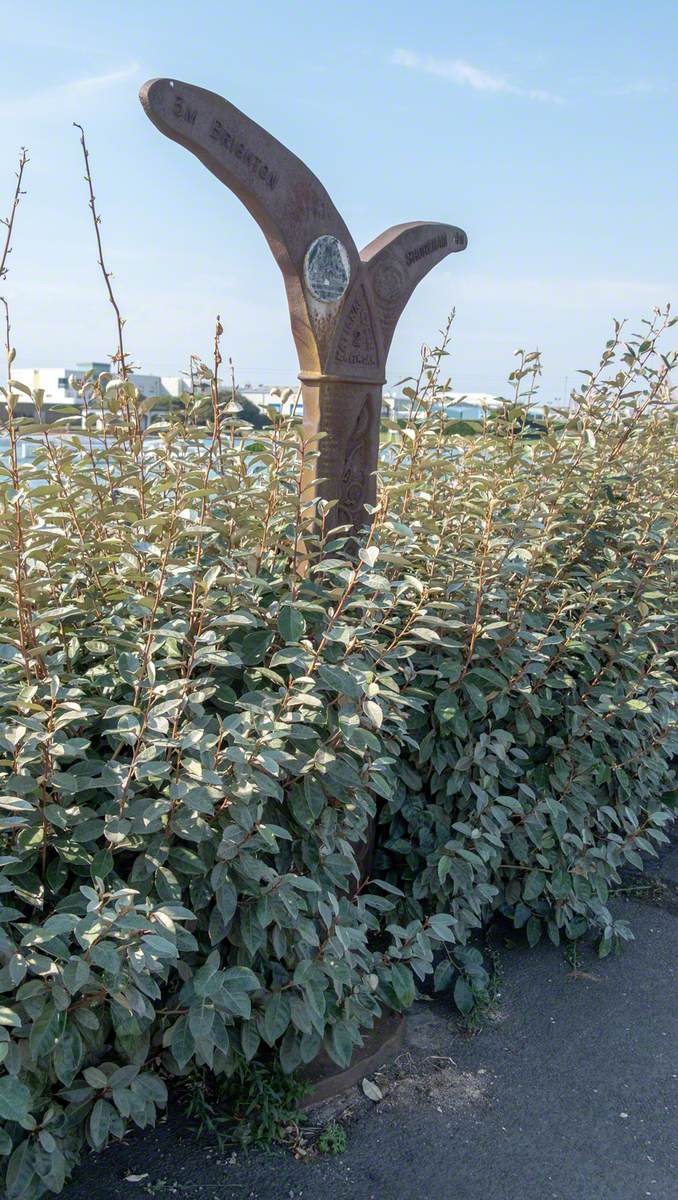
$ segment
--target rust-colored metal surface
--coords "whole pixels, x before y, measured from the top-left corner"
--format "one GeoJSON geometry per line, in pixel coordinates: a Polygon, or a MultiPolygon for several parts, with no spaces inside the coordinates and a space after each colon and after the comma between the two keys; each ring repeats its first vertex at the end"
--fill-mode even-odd
{"type": "Polygon", "coordinates": [[[455,226],[430,222],[413,222],[392,227],[359,252],[346,225],[323,186],[299,158],[225,99],[207,90],[164,77],[146,83],[139,94],[146,113],[159,130],[188,149],[244,203],[264,233],[284,278],[303,391],[305,432],[309,437],[323,432],[307,494],[336,502],[330,524],[360,525],[368,518],[364,506],[375,502],[381,404],[387,355],[398,319],[418,282],[444,257],[467,247],[466,233],[455,226]]]}

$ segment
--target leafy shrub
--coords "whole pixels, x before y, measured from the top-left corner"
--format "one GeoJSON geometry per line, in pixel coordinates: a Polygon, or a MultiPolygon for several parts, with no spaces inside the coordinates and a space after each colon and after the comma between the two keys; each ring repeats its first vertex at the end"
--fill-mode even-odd
{"type": "Polygon", "coordinates": [[[167,1099],[164,1079],[206,1070],[233,1079],[264,1052],[289,1075],[324,1049],[342,1065],[381,1010],[407,1008],[442,942],[449,953],[436,975],[466,1012],[485,971],[468,937],[497,909],[535,940],[545,928],[554,941],[598,927],[604,952],[630,932],[606,904],[621,867],[666,840],[675,722],[676,413],[666,398],[667,366],[656,344],[667,322],[658,318],[640,340],[610,343],[598,374],[585,376],[572,413],[547,417],[536,436],[527,421],[539,360],[523,354],[511,379],[516,393],[491,419],[460,431],[438,409],[445,344],[428,357],[411,396],[423,419],[388,427],[375,520],[350,558],[341,532],[326,533],[326,506],[313,511],[301,488],[303,466],[315,449],[284,421],[254,435],[217,404],[210,436],[187,420],[143,434],[133,386],[104,376],[84,381],[85,430],[80,436],[13,416],[19,384],[8,387],[9,462],[0,477],[1,889],[9,902],[0,910],[0,1113],[9,1200],[29,1200],[60,1188],[84,1143],[98,1149],[132,1122],[143,1128],[167,1099]],[[376,819],[379,845],[371,880],[360,883],[356,849],[376,819]]]}
{"type": "MultiPolygon", "coordinates": [[[[465,442],[451,468],[440,435],[442,417],[405,432],[409,441],[385,474],[384,493],[402,496],[405,465],[411,472],[397,516],[410,528],[406,566],[420,580],[419,634],[412,693],[424,702],[407,725],[418,749],[400,758],[398,788],[382,809],[383,851],[377,868],[404,888],[412,916],[439,909],[452,913],[455,938],[462,944],[490,907],[500,908],[534,945],[545,931],[555,944],[595,926],[601,931],[600,954],[631,935],[625,922],[613,919],[606,904],[624,863],[643,868],[642,855],[664,841],[675,802],[676,707],[677,549],[676,407],[667,383],[674,357],[658,354],[658,341],[670,318],[658,315],[641,336],[624,344],[618,325],[596,373],[586,372],[571,413],[544,422],[541,434],[532,437],[522,396],[532,396],[539,369],[538,356],[521,354],[512,378],[515,395],[479,437],[465,442]]],[[[458,960],[457,999],[468,1006],[481,967],[473,950],[458,960]]],[[[450,962],[437,969],[441,986],[453,978],[450,962]]]]}

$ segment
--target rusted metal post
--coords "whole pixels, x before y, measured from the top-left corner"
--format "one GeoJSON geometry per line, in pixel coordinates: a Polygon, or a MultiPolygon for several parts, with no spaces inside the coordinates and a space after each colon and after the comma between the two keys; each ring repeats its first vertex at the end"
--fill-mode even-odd
{"type": "Polygon", "coordinates": [[[194,153],[208,169],[240,198],[260,226],[283,275],[299,363],[304,407],[304,427],[307,437],[322,433],[307,494],[336,502],[329,523],[358,526],[367,520],[365,505],[375,504],[381,406],[387,356],[396,324],[415,286],[443,257],[466,248],[466,234],[456,226],[417,221],[390,228],[359,253],[344,222],[321,183],[295,155],[221,96],[190,84],[163,78],[146,83],[140,93],[142,105],[156,128],[194,153]]]}

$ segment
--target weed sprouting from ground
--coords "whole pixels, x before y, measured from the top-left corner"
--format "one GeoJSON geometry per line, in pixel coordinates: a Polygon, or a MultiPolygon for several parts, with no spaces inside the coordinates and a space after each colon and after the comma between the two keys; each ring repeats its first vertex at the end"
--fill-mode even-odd
{"type": "Polygon", "coordinates": [[[231,1077],[224,1080],[206,1071],[188,1081],[186,1088],[186,1112],[197,1134],[214,1139],[220,1150],[235,1143],[245,1148],[253,1147],[267,1149],[276,1144],[294,1145],[299,1139],[299,1128],[304,1119],[299,1106],[308,1087],[300,1078],[284,1074],[277,1063],[255,1062],[240,1065],[231,1077]]]}
{"type": "Polygon", "coordinates": [[[344,1153],[347,1147],[347,1135],[343,1126],[335,1121],[327,1123],[315,1142],[315,1147],[320,1153],[334,1155],[338,1155],[344,1153]]]}

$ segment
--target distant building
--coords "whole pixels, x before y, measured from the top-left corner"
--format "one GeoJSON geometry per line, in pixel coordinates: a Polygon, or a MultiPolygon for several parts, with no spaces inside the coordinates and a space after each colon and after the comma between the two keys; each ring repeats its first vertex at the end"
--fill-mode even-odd
{"type": "MultiPolygon", "coordinates": [[[[14,368],[12,373],[14,379],[33,390],[42,389],[44,393],[44,404],[51,408],[81,406],[82,400],[77,391],[77,384],[90,371],[96,376],[104,372],[111,373],[111,362],[86,362],[77,364],[73,367],[40,367],[14,368]]],[[[129,376],[129,380],[145,398],[172,394],[165,390],[161,376],[132,372],[129,376]]]]}
{"type": "MultiPolygon", "coordinates": [[[[303,399],[298,385],[294,387],[269,387],[262,385],[255,387],[246,384],[238,389],[239,393],[263,410],[271,408],[285,417],[292,416],[303,417],[303,399]]],[[[383,395],[382,408],[383,416],[388,419],[394,419],[398,402],[398,398],[388,392],[383,395]]]]}
{"type": "Polygon", "coordinates": [[[392,397],[394,419],[407,420],[413,417],[422,420],[428,412],[440,412],[444,405],[447,417],[452,420],[481,420],[488,411],[501,405],[501,401],[494,395],[486,393],[448,391],[436,397],[432,406],[418,403],[405,396],[392,397]]]}
{"type": "Polygon", "coordinates": [[[189,372],[185,371],[175,375],[160,377],[161,388],[158,394],[164,397],[177,398],[190,395],[202,396],[210,392],[210,381],[197,374],[192,377],[189,372]]]}
{"type": "MultiPolygon", "coordinates": [[[[399,415],[399,406],[400,402],[406,399],[403,397],[398,397],[392,393],[384,392],[382,398],[382,417],[388,420],[397,420],[399,415]]],[[[405,402],[409,405],[409,401],[405,402]]]]}
{"type": "Polygon", "coordinates": [[[463,419],[480,420],[487,411],[501,406],[502,402],[496,395],[486,393],[466,392],[446,392],[443,401],[446,407],[447,415],[463,419]]]}
{"type": "Polygon", "coordinates": [[[177,375],[160,377],[160,385],[161,389],[159,395],[170,397],[177,398],[183,395],[189,395],[192,391],[192,385],[190,376],[187,372],[182,372],[177,375]]]}
{"type": "Polygon", "coordinates": [[[286,387],[269,387],[261,385],[254,387],[247,384],[238,388],[238,393],[256,405],[263,411],[271,409],[285,417],[295,415],[301,417],[303,413],[303,402],[299,392],[299,387],[294,388],[286,387]]]}
{"type": "MultiPolygon", "coordinates": [[[[57,417],[59,408],[80,408],[83,402],[78,392],[79,383],[89,371],[95,376],[112,371],[110,362],[79,362],[73,367],[67,366],[14,368],[13,377],[32,391],[42,389],[44,393],[44,405],[57,417]]],[[[209,381],[196,374],[192,379],[189,371],[166,376],[133,372],[128,377],[144,398],[170,399],[192,394],[203,396],[209,392],[209,381]]],[[[237,392],[263,411],[273,409],[284,417],[292,416],[303,417],[303,401],[299,387],[255,385],[237,385],[237,392]]],[[[436,398],[432,411],[440,411],[443,404],[450,419],[480,420],[487,411],[497,407],[502,402],[492,394],[454,392],[450,391],[436,398]]],[[[412,402],[410,398],[385,391],[382,403],[382,416],[389,420],[408,420],[412,412],[412,402]]],[[[229,393],[230,385],[226,379],[220,379],[220,393],[229,393]]],[[[416,412],[416,419],[422,419],[425,414],[423,407],[416,412]]]]}

